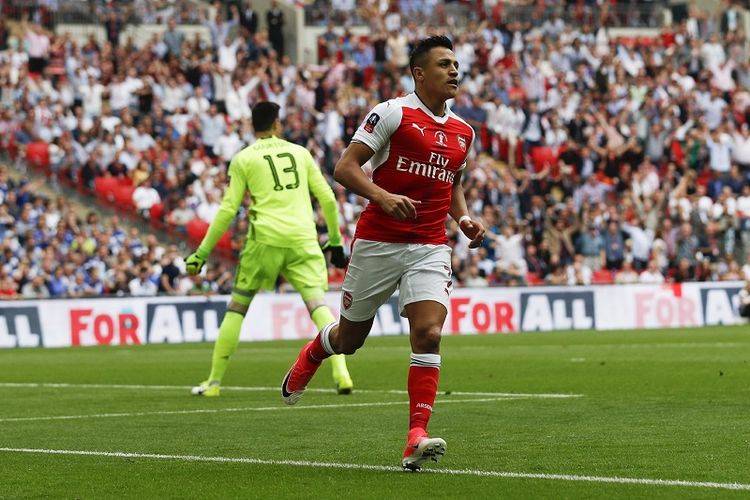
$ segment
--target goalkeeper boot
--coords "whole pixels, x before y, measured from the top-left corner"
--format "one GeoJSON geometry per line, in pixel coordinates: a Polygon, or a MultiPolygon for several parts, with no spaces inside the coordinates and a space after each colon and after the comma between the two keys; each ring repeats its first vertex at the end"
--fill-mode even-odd
{"type": "Polygon", "coordinates": [[[427,432],[423,429],[419,428],[415,428],[409,431],[406,448],[403,455],[402,466],[405,470],[415,471],[419,471],[424,463],[430,460],[437,462],[445,453],[447,444],[442,438],[429,438],[427,432]]]}
{"type": "Polygon", "coordinates": [[[302,396],[305,390],[307,385],[321,365],[320,361],[314,362],[309,354],[310,348],[315,340],[307,343],[301,351],[297,359],[285,376],[282,382],[281,390],[282,398],[287,405],[293,405],[297,403],[302,396]]]}
{"type": "Polygon", "coordinates": [[[334,355],[329,358],[329,362],[332,367],[332,371],[333,379],[336,385],[336,390],[339,395],[347,395],[352,393],[353,389],[353,382],[348,371],[344,355],[334,355]]]}
{"type": "Polygon", "coordinates": [[[199,385],[192,388],[191,393],[195,395],[207,397],[216,397],[220,396],[220,381],[207,381],[209,380],[203,382],[199,385]]]}
{"type": "Polygon", "coordinates": [[[353,389],[353,382],[351,378],[348,373],[347,374],[339,376],[336,381],[336,387],[338,395],[347,395],[352,393],[353,389]]]}

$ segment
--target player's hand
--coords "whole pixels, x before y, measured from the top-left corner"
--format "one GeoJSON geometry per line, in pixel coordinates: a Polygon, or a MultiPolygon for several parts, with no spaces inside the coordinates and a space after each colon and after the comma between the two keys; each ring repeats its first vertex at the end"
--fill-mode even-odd
{"type": "Polygon", "coordinates": [[[335,267],[340,268],[345,268],[348,264],[348,260],[345,255],[343,246],[339,245],[331,245],[330,243],[326,243],[322,248],[323,253],[330,252],[330,261],[335,267]]]}
{"type": "Polygon", "coordinates": [[[469,219],[464,219],[460,224],[460,229],[471,241],[468,246],[471,248],[478,248],[482,244],[485,234],[485,229],[480,221],[469,219]]]}
{"type": "Polygon", "coordinates": [[[205,265],[206,259],[202,257],[196,252],[188,256],[185,260],[186,270],[189,275],[194,276],[198,275],[201,271],[204,265],[205,265]]]}
{"type": "Polygon", "coordinates": [[[421,202],[402,195],[387,193],[377,202],[381,208],[389,215],[399,220],[416,219],[417,215],[416,205],[419,205],[421,202]]]}

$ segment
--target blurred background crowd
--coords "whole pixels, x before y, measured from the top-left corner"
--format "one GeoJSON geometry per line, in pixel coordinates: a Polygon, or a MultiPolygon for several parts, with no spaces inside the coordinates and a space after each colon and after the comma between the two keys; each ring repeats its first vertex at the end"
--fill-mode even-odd
{"type": "MultiPolygon", "coordinates": [[[[186,278],[181,256],[197,243],[217,210],[227,182],[225,169],[234,154],[253,140],[249,109],[260,99],[280,103],[285,138],[309,148],[333,186],[340,206],[342,232],[348,244],[366,201],[335,184],[331,175],[336,161],[371,106],[414,90],[407,63],[410,46],[429,33],[445,33],[453,39],[461,73],[461,91],[451,106],[477,133],[464,181],[468,206],[489,230],[483,247],[471,251],[453,220],[445,222],[453,253],[453,275],[457,286],[578,285],[597,283],[652,283],[750,279],[750,68],[744,6],[729,2],[713,13],[690,4],[681,18],[664,27],[653,2],[563,2],[325,1],[305,2],[306,22],[321,26],[313,63],[294,63],[290,57],[283,10],[273,1],[263,12],[248,2],[207,3],[191,1],[73,2],[105,28],[106,40],[78,39],[56,28],[64,16],[57,2],[0,2],[0,149],[7,166],[0,168],[0,297],[99,296],[104,294],[225,293],[232,288],[231,264],[245,241],[248,199],[204,277],[186,278]],[[141,45],[123,33],[133,23],[164,25],[141,45]],[[74,188],[89,206],[84,212],[74,210],[59,190],[74,188]],[[657,28],[644,36],[613,35],[614,27],[657,28]],[[207,25],[209,38],[183,32],[184,24],[207,25]],[[121,217],[104,217],[106,207],[115,206],[121,217]]],[[[325,223],[318,209],[316,222],[324,242],[325,223]]],[[[331,282],[340,282],[341,274],[331,271],[331,282]]]]}

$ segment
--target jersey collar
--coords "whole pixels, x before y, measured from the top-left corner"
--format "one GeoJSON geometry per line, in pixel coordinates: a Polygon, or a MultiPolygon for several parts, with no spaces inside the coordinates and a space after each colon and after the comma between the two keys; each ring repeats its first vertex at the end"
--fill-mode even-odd
{"type": "Polygon", "coordinates": [[[431,118],[438,123],[445,124],[451,115],[451,111],[446,102],[445,107],[445,112],[443,116],[439,116],[434,114],[424,103],[415,92],[408,95],[414,104],[415,103],[417,107],[423,111],[431,118]]]}

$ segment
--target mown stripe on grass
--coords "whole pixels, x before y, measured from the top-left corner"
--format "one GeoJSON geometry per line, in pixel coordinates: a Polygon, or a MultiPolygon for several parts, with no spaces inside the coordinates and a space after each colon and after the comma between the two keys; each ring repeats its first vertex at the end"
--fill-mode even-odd
{"type": "MultiPolygon", "coordinates": [[[[0,418],[0,423],[11,422],[38,421],[67,420],[73,420],[95,418],[111,418],[168,415],[201,414],[208,414],[238,412],[291,411],[310,409],[323,409],[377,407],[401,405],[406,405],[409,401],[394,401],[391,402],[349,403],[321,405],[304,405],[291,407],[280,404],[276,406],[229,408],[177,410],[167,410],[142,412],[108,413],[71,415],[16,417],[0,418]]],[[[526,398],[514,396],[499,398],[447,399],[439,399],[439,404],[506,401],[526,398]]]]}
{"type": "MultiPolygon", "coordinates": [[[[298,460],[276,460],[236,457],[215,457],[207,456],[95,451],[83,450],[62,450],[0,447],[0,452],[88,456],[120,458],[133,458],[203,462],[238,463],[260,465],[359,470],[383,472],[402,472],[401,468],[393,466],[323,462],[298,460]]],[[[551,480],[602,483],[644,485],[649,486],[668,486],[750,491],[750,484],[659,479],[597,476],[565,474],[554,474],[496,471],[489,471],[466,469],[423,469],[423,472],[440,475],[473,476],[496,478],[551,480]]]]}
{"type": "MultiPolygon", "coordinates": [[[[105,389],[146,390],[189,390],[192,386],[166,385],[109,384],[86,384],[64,383],[0,383],[0,388],[62,388],[105,389]]],[[[505,397],[541,398],[546,399],[583,397],[581,394],[533,393],[476,392],[456,391],[440,391],[440,394],[449,395],[476,396],[505,397]]],[[[222,390],[257,392],[278,392],[280,387],[242,386],[222,386],[222,390]]],[[[357,393],[407,394],[407,390],[363,389],[356,389],[357,393]]],[[[329,393],[334,389],[310,388],[306,392],[329,393]]]]}

